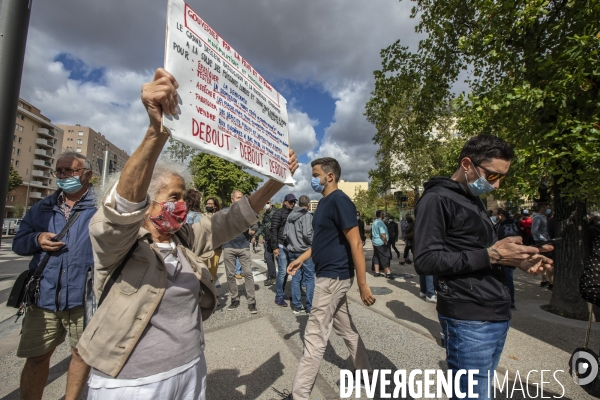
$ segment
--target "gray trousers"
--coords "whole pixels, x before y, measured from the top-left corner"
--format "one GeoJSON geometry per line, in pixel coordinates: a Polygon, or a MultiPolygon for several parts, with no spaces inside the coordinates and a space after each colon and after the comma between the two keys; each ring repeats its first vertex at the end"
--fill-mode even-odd
{"type": "Polygon", "coordinates": [[[354,325],[349,314],[346,294],[352,285],[353,279],[342,280],[320,277],[317,277],[310,316],[305,329],[304,338],[304,351],[292,387],[293,400],[308,400],[314,383],[329,339],[332,328],[338,336],[343,338],[352,358],[355,369],[365,369],[371,372],[371,368],[365,346],[354,325]]]}
{"type": "Polygon", "coordinates": [[[222,257],[224,261],[230,298],[232,301],[239,300],[238,288],[235,270],[235,262],[236,258],[239,258],[242,268],[246,294],[248,304],[255,304],[255,294],[250,247],[241,249],[227,248],[223,249],[222,257]]]}

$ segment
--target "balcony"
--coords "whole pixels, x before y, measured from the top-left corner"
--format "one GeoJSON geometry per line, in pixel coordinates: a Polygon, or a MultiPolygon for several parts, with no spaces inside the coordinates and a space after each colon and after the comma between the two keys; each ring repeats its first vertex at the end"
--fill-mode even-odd
{"type": "Polygon", "coordinates": [[[36,166],[43,168],[48,168],[48,169],[52,168],[52,164],[49,162],[42,160],[36,159],[34,160],[33,161],[33,165],[36,166]]]}
{"type": "Polygon", "coordinates": [[[52,148],[53,146],[53,141],[38,138],[37,140],[36,138],[36,144],[42,146],[40,147],[52,148]]]}
{"type": "Polygon", "coordinates": [[[55,136],[54,132],[46,128],[38,128],[37,133],[43,136],[49,137],[53,137],[52,138],[55,136]]]}
{"type": "Polygon", "coordinates": [[[39,178],[45,179],[49,179],[50,178],[50,174],[47,172],[40,170],[32,170],[32,176],[39,178]]]}
{"type": "Polygon", "coordinates": [[[40,192],[34,191],[30,191],[29,194],[29,198],[39,199],[43,198],[42,193],[40,192]]]}
{"type": "Polygon", "coordinates": [[[47,152],[46,150],[40,149],[35,149],[34,153],[37,155],[44,157],[51,158],[52,158],[52,155],[47,152]]]}

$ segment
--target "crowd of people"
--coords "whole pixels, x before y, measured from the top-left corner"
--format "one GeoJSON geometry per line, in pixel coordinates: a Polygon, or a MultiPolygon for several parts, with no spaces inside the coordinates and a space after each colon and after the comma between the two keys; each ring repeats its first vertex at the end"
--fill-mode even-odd
{"type": "MultiPolygon", "coordinates": [[[[17,356],[27,358],[21,376],[21,397],[41,400],[49,371],[49,360],[56,347],[68,337],[72,355],[67,378],[66,400],[78,399],[87,381],[89,399],[160,398],[205,399],[207,370],[203,324],[217,308],[218,267],[221,258],[225,267],[230,312],[241,306],[237,279],[243,279],[248,313],[258,314],[251,256],[261,241],[267,270],[264,286],[275,285],[273,305],[309,315],[304,334],[304,350],[287,399],[309,399],[332,329],[344,339],[356,369],[372,371],[364,343],[351,320],[346,294],[356,280],[362,302],[368,307],[376,301],[367,283],[364,247],[366,240],[365,225],[350,198],[337,188],[342,171],[339,161],[328,157],[312,160],[311,187],[322,196],[315,214],[309,212],[310,197],[287,194],[280,209],[270,202],[284,184],[271,179],[253,193],[231,192],[230,207],[223,207],[215,196],[203,200],[200,192],[188,188],[190,177],[182,168],[158,161],[169,134],[161,125],[163,114],[176,114],[178,82],[166,70],[158,69],[153,80],[142,87],[142,100],[150,119],[146,135],[113,183],[98,189],[91,184],[91,163],[79,153],[65,153],[58,159],[55,172],[60,190],[29,209],[12,244],[16,254],[33,256],[29,267],[34,271],[47,253],[50,260],[43,270],[37,300],[26,311],[17,356]],[[104,301],[84,325],[84,288],[88,283],[90,270],[95,297],[104,301]],[[66,225],[69,229],[63,240],[53,240],[66,225]],[[291,299],[284,293],[289,274],[291,278],[291,299]],[[75,224],[67,224],[77,214],[75,224]]],[[[453,176],[430,179],[413,215],[406,213],[400,221],[378,209],[371,231],[373,276],[395,279],[391,271],[392,249],[399,261],[398,240],[405,242],[400,265],[413,264],[420,278],[420,297],[436,305],[445,341],[449,371],[478,368],[479,398],[487,398],[488,372],[496,369],[508,332],[514,300],[513,274],[516,268],[530,274],[543,274],[542,285],[552,290],[552,246],[543,243],[554,236],[552,213],[547,204],[541,202],[531,217],[526,210],[512,216],[504,209],[495,209],[490,216],[479,196],[497,188],[508,171],[514,152],[508,144],[493,136],[481,135],[469,140],[463,148],[453,176]]],[[[293,174],[298,168],[297,157],[290,149],[288,169],[293,174]]],[[[460,378],[460,389],[466,393],[467,376],[460,378]]]]}

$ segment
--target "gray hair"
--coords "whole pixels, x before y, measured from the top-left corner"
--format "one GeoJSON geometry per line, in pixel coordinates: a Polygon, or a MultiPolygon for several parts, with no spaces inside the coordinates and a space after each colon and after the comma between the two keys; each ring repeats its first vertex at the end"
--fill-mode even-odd
{"type": "Polygon", "coordinates": [[[64,158],[77,159],[82,161],[86,169],[93,170],[91,161],[86,157],[80,153],[72,151],[68,151],[63,153],[59,156],[57,160],[64,158]]]}
{"type": "Polygon", "coordinates": [[[231,199],[233,199],[234,195],[238,193],[242,194],[243,196],[243,193],[239,190],[235,189],[237,190],[233,190],[230,196],[231,199]]]}
{"type": "Polygon", "coordinates": [[[309,197],[305,195],[301,195],[299,198],[299,202],[298,203],[299,207],[307,207],[310,203],[310,199],[309,197]]]}
{"type": "MultiPolygon", "coordinates": [[[[189,187],[192,183],[192,175],[186,166],[182,164],[160,159],[156,163],[148,190],[148,194],[151,200],[154,200],[160,191],[166,184],[169,178],[175,176],[183,180],[186,187],[189,187]]],[[[111,189],[119,181],[121,174],[121,170],[119,172],[109,175],[104,185],[99,185],[95,188],[96,200],[96,204],[99,209],[102,206],[104,199],[111,189]]]]}

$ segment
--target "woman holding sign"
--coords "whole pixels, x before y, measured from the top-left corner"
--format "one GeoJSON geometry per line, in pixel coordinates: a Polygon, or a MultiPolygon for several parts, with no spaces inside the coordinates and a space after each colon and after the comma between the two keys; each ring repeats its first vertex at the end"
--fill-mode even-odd
{"type": "MultiPolygon", "coordinates": [[[[207,369],[203,353],[204,343],[202,321],[210,316],[216,307],[216,294],[207,265],[215,248],[246,230],[258,220],[258,213],[283,184],[271,179],[251,196],[245,197],[230,207],[192,225],[184,224],[187,211],[184,200],[186,185],[183,175],[168,166],[155,165],[169,134],[161,125],[163,114],[177,113],[178,84],[174,77],[163,69],[157,69],[153,81],[143,86],[141,98],[150,119],[150,125],[142,142],[125,165],[119,180],[110,190],[90,224],[90,233],[95,259],[95,289],[98,299],[104,290],[109,290],[104,301],[88,325],[77,346],[81,356],[93,368],[89,381],[89,399],[204,399],[207,369]]],[[[289,168],[292,173],[299,167],[294,153],[290,149],[289,168]]]]}

